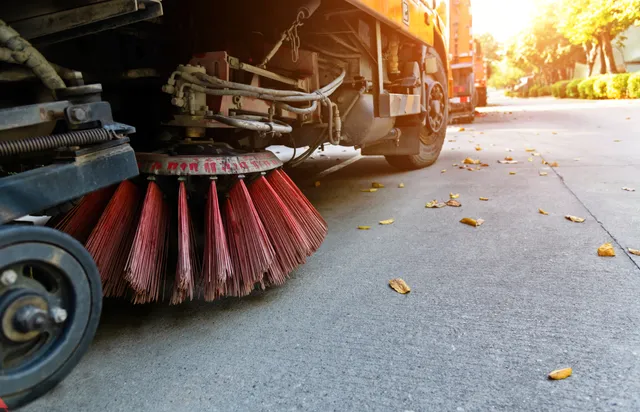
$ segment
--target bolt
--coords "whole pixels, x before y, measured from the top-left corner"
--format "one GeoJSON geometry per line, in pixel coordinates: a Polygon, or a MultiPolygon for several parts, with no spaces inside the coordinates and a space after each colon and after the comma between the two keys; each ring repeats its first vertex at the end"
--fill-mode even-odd
{"type": "Polygon", "coordinates": [[[62,323],[66,320],[68,315],[66,310],[60,307],[55,307],[51,309],[51,315],[55,323],[62,323]]]}
{"type": "Polygon", "coordinates": [[[9,286],[13,284],[17,281],[18,275],[14,270],[11,269],[9,270],[4,271],[0,277],[0,283],[1,283],[6,286],[9,286]]]}
{"type": "Polygon", "coordinates": [[[86,120],[87,116],[87,114],[85,110],[79,107],[74,107],[69,110],[69,114],[72,119],[76,121],[82,122],[82,121],[86,120]]]}

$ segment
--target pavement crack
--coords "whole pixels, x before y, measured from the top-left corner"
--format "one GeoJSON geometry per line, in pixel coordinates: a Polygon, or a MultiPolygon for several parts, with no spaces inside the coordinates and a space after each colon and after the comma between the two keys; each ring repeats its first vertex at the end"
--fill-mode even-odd
{"type": "Polygon", "coordinates": [[[563,176],[559,174],[555,167],[551,167],[554,174],[558,177],[562,184],[575,198],[585,209],[591,216],[611,238],[619,248],[623,251],[625,255],[639,271],[640,270],[640,266],[631,256],[628,252],[627,248],[623,247],[616,237],[607,229],[602,221],[597,218],[597,217],[591,210],[582,200],[569,186],[566,182],[563,176]]]}

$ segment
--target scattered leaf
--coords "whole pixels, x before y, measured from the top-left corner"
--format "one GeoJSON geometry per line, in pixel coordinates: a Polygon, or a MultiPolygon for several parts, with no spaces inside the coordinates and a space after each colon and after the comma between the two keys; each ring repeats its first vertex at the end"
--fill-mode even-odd
{"type": "Polygon", "coordinates": [[[479,132],[479,134],[484,134],[484,132],[479,132]]]}
{"type": "Polygon", "coordinates": [[[548,378],[548,379],[553,380],[560,380],[565,379],[572,375],[572,368],[565,368],[563,369],[555,370],[549,373],[548,378]]]}
{"type": "Polygon", "coordinates": [[[464,218],[459,222],[461,223],[476,227],[477,227],[483,224],[484,222],[484,220],[482,219],[464,218]]]}
{"type": "Polygon", "coordinates": [[[424,206],[427,208],[441,208],[446,206],[445,203],[439,202],[438,200],[434,200],[430,202],[429,202],[424,206]]]}
{"type": "Polygon", "coordinates": [[[458,164],[452,164],[453,167],[458,167],[458,164]]]}
{"type": "Polygon", "coordinates": [[[632,117],[627,117],[626,120],[630,120],[631,118],[632,117]]]}
{"type": "Polygon", "coordinates": [[[445,173],[447,170],[446,169],[442,169],[441,172],[441,173],[445,173]]]}
{"type": "Polygon", "coordinates": [[[471,172],[476,170],[480,170],[478,169],[474,169],[469,167],[465,170],[470,171],[471,171],[471,172]]]}
{"type": "Polygon", "coordinates": [[[450,199],[455,199],[459,198],[459,196],[461,195],[457,194],[450,193],[450,199]]]}
{"type": "Polygon", "coordinates": [[[384,184],[378,182],[374,182],[371,184],[372,188],[376,188],[376,189],[380,188],[384,188],[384,184]]]}
{"type": "Polygon", "coordinates": [[[535,152],[535,149],[533,148],[525,148],[525,151],[528,152],[535,152]]]}
{"type": "Polygon", "coordinates": [[[512,157],[508,156],[503,159],[506,161],[513,161],[514,159],[512,157]]]}
{"type": "Polygon", "coordinates": [[[516,172],[515,171],[511,171],[510,170],[509,175],[516,175],[516,172]]]}
{"type": "Polygon", "coordinates": [[[464,159],[462,163],[465,164],[479,164],[481,163],[479,159],[475,160],[468,157],[469,158],[464,159]]]}
{"type": "Polygon", "coordinates": [[[552,132],[553,135],[557,135],[557,132],[552,132]]]}
{"type": "Polygon", "coordinates": [[[621,189],[626,191],[633,192],[636,190],[633,188],[628,187],[624,187],[621,189]]]}
{"type": "Polygon", "coordinates": [[[549,166],[552,167],[559,167],[559,164],[556,162],[552,162],[554,163],[550,163],[549,166]]]}
{"type": "Polygon", "coordinates": [[[597,251],[598,255],[598,256],[605,257],[615,257],[615,251],[612,244],[610,243],[605,243],[599,247],[597,251]]]}
{"type": "Polygon", "coordinates": [[[533,162],[533,157],[531,157],[529,158],[528,159],[529,162],[533,162]]]}
{"type": "Polygon", "coordinates": [[[398,188],[404,188],[405,187],[404,183],[399,183],[398,186],[398,188]]]}
{"type": "Polygon", "coordinates": [[[548,215],[548,212],[544,211],[543,209],[539,208],[538,212],[543,215],[548,215]]]}
{"type": "Polygon", "coordinates": [[[490,199],[485,197],[480,197],[479,200],[482,201],[487,201],[490,199]]]}
{"type": "Polygon", "coordinates": [[[634,255],[640,256],[640,250],[629,248],[628,249],[629,253],[633,254],[634,255]]]}
{"type": "Polygon", "coordinates": [[[321,185],[320,181],[316,181],[314,184],[315,187],[319,187],[321,185]]]}
{"type": "Polygon", "coordinates": [[[376,192],[379,190],[375,188],[368,188],[366,189],[361,189],[361,192],[367,192],[371,193],[376,192]]]}
{"type": "Polygon", "coordinates": [[[540,155],[540,153],[539,152],[536,152],[532,153],[532,156],[537,157],[541,156],[540,155]]]}
{"type": "Polygon", "coordinates": [[[454,199],[447,201],[446,204],[447,206],[456,207],[460,207],[462,206],[461,203],[456,200],[452,200],[454,199]]]}
{"type": "Polygon", "coordinates": [[[565,217],[566,219],[576,223],[581,223],[585,221],[585,218],[582,218],[570,215],[566,215],[565,217]]]}
{"type": "Polygon", "coordinates": [[[546,172],[539,172],[539,175],[542,176],[546,176],[549,174],[546,172]]]}
{"type": "Polygon", "coordinates": [[[399,278],[397,278],[389,280],[389,285],[392,289],[401,294],[406,294],[410,292],[411,290],[410,288],[403,279],[399,278]]]}
{"type": "Polygon", "coordinates": [[[515,160],[498,160],[498,163],[503,164],[516,164],[519,162],[515,160]]]}
{"type": "Polygon", "coordinates": [[[617,139],[615,140],[613,141],[615,142],[621,142],[621,140],[617,139]]]}
{"type": "Polygon", "coordinates": [[[382,225],[389,225],[394,223],[396,221],[393,219],[394,218],[390,219],[379,221],[379,224],[382,225]]]}
{"type": "Polygon", "coordinates": [[[483,163],[479,166],[484,167],[489,167],[489,164],[485,163],[483,163]]]}
{"type": "Polygon", "coordinates": [[[475,149],[477,151],[482,151],[482,148],[478,146],[476,146],[475,149]]]}
{"type": "Polygon", "coordinates": [[[549,164],[548,163],[546,160],[542,159],[541,164],[545,165],[549,164]]]}
{"type": "Polygon", "coordinates": [[[371,228],[371,226],[358,226],[358,229],[361,230],[370,230],[371,228]]]}
{"type": "Polygon", "coordinates": [[[455,142],[457,141],[453,139],[449,139],[451,140],[448,140],[448,142],[455,142]]]}
{"type": "Polygon", "coordinates": [[[461,127],[457,130],[460,132],[467,130],[463,127],[461,127]]]}

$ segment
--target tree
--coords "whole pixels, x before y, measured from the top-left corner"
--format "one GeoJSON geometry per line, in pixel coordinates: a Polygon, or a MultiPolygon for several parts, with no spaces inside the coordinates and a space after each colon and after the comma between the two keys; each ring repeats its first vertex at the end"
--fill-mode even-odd
{"type": "Polygon", "coordinates": [[[559,13],[559,21],[558,28],[573,45],[581,45],[584,49],[590,74],[598,54],[604,57],[607,73],[617,73],[613,52],[612,40],[636,22],[640,21],[640,0],[561,0],[557,8],[559,13]]]}
{"type": "Polygon", "coordinates": [[[480,35],[476,38],[480,44],[486,60],[492,61],[496,61],[500,60],[500,55],[499,55],[502,45],[496,40],[492,34],[488,33],[485,33],[480,35]]]}

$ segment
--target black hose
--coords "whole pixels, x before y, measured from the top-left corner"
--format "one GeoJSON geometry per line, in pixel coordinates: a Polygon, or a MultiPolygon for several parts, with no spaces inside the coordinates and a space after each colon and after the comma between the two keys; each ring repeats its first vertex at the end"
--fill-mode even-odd
{"type": "Polygon", "coordinates": [[[0,141],[0,157],[6,157],[21,154],[43,151],[68,146],[78,146],[105,142],[113,139],[117,136],[114,133],[104,129],[89,129],[91,130],[74,131],[66,133],[42,136],[29,137],[13,140],[6,140],[0,141]]]}

